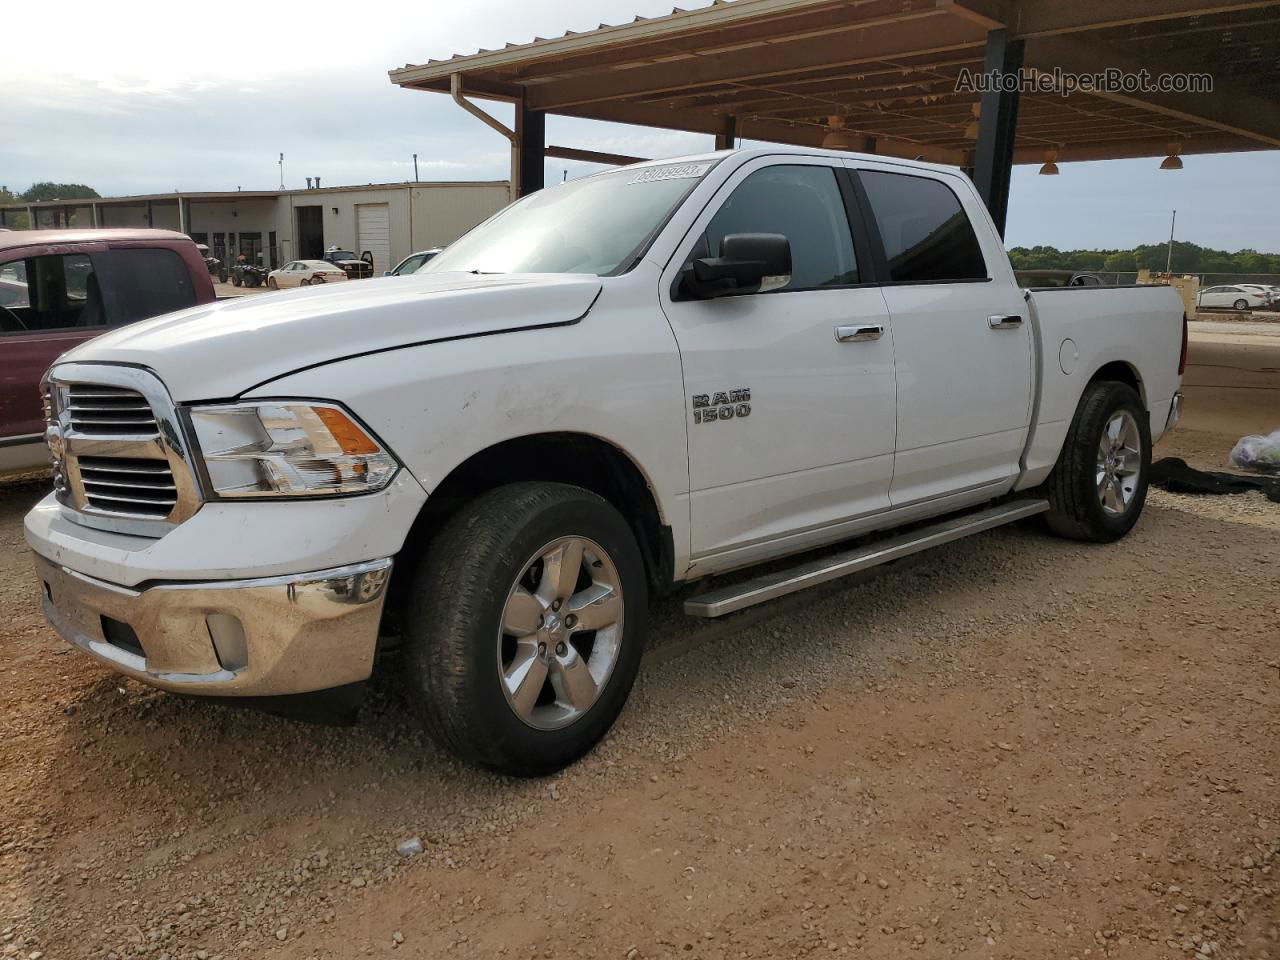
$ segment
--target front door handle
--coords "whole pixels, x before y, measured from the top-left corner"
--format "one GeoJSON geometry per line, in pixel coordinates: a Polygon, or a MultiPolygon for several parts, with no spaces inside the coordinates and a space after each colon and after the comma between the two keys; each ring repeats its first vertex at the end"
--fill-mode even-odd
{"type": "Polygon", "coordinates": [[[882,337],[884,330],[883,325],[849,325],[835,327],[835,337],[838,342],[854,342],[878,340],[882,337]]]}
{"type": "Polygon", "coordinates": [[[987,318],[991,329],[1007,329],[1019,327],[1023,322],[1023,318],[1018,315],[992,315],[987,318]]]}

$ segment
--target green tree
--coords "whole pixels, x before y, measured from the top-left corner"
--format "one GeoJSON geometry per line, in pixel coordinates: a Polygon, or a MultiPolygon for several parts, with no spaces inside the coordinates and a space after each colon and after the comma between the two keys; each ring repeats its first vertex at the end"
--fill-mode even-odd
{"type": "Polygon", "coordinates": [[[67,183],[57,183],[47,181],[36,183],[21,195],[21,199],[28,202],[37,202],[49,200],[90,199],[100,198],[98,192],[87,185],[67,183]]]}
{"type": "Polygon", "coordinates": [[[1112,272],[1132,272],[1138,269],[1136,260],[1133,251],[1116,251],[1105,258],[1103,265],[1104,270],[1112,272]]]}

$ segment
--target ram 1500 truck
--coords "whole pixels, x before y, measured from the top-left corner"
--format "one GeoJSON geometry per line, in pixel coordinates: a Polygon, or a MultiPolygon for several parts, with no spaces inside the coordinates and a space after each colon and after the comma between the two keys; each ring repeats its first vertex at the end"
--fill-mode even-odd
{"type": "Polygon", "coordinates": [[[255,699],[352,687],[370,677],[376,653],[388,651],[435,738],[460,757],[512,774],[545,774],[584,754],[614,723],[638,672],[650,595],[770,560],[769,572],[686,588],[686,612],[712,617],[1036,513],[1059,535],[1101,543],[1125,536],[1143,509],[1152,442],[1177,419],[1186,327],[1178,295],[1167,287],[1019,289],[999,237],[969,180],[947,167],[820,151],[768,148],[633,165],[533,193],[474,229],[415,275],[197,307],[106,334],[60,359],[46,378],[56,489],[25,518],[50,622],[67,641],[123,674],[174,692],[255,699]]]}

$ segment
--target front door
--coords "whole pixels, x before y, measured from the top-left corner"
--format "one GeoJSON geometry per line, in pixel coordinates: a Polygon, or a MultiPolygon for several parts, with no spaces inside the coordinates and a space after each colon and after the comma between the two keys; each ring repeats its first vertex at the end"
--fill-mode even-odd
{"type": "Polygon", "coordinates": [[[835,169],[826,160],[790,157],[758,159],[735,172],[696,222],[664,276],[662,301],[680,348],[687,394],[693,567],[704,572],[744,564],[757,557],[829,538],[840,523],[887,509],[894,448],[895,416],[894,336],[879,288],[859,287],[861,250],[856,250],[845,205],[852,201],[835,169]],[[786,235],[792,251],[792,275],[784,287],[768,292],[706,300],[682,298],[671,283],[690,257],[717,256],[723,236],[739,233],[770,233],[786,235]]]}
{"type": "Polygon", "coordinates": [[[890,166],[854,161],[862,188],[885,281],[883,291],[893,324],[897,380],[897,448],[890,498],[895,508],[954,494],[983,496],[1016,478],[1031,416],[1032,343],[1028,307],[1006,264],[988,264],[973,224],[990,233],[989,250],[1000,244],[971,187],[957,177],[953,188],[945,179],[904,174],[890,166]]]}

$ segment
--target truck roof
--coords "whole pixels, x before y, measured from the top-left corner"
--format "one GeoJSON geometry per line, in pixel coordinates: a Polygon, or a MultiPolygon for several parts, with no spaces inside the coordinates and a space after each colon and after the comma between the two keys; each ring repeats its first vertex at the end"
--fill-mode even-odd
{"type": "Polygon", "coordinates": [[[0,232],[0,251],[28,246],[59,244],[69,244],[121,240],[161,240],[170,241],[191,239],[185,234],[171,230],[148,228],[90,228],[22,230],[0,232]]]}
{"type": "Polygon", "coordinates": [[[644,161],[629,166],[635,167],[662,166],[678,163],[716,160],[731,156],[746,160],[758,157],[785,155],[808,156],[819,156],[877,162],[954,175],[958,172],[956,168],[941,164],[883,155],[859,153],[849,151],[824,149],[817,147],[803,147],[780,145],[724,150],[644,161]]]}

